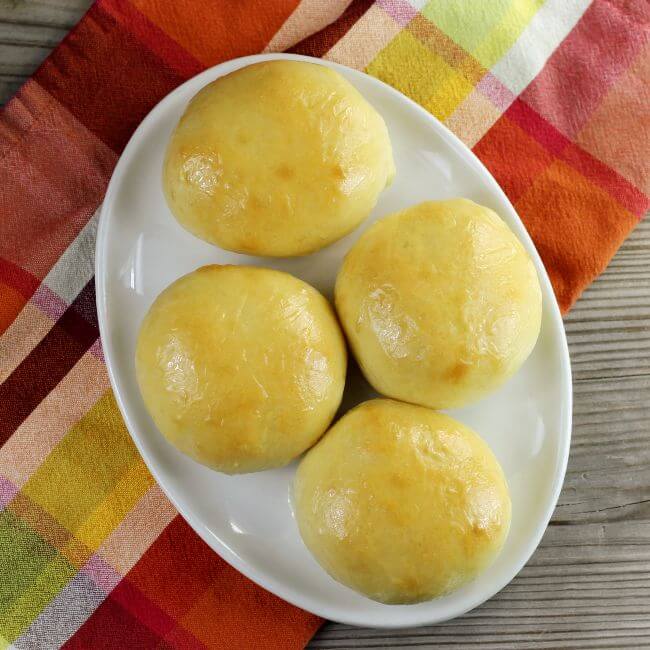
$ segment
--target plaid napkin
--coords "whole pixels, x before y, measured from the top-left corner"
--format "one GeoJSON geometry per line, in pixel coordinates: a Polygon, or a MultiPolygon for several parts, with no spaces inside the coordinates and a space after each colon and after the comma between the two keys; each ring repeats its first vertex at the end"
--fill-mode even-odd
{"type": "Polygon", "coordinates": [[[109,385],[99,342],[94,298],[93,255],[98,210],[118,156],[137,124],[161,97],[203,68],[240,55],[285,50],[322,57],[367,71],[419,102],[473,148],[501,184],[525,222],[545,262],[564,311],[605,265],[649,205],[650,4],[632,0],[501,0],[487,3],[470,0],[353,0],[246,0],[215,2],[196,0],[100,0],[6,107],[0,118],[0,527],[0,646],[98,648],[299,648],[305,644],[322,621],[287,604],[248,581],[207,548],[177,514],[152,479],[124,427],[109,385]]]}

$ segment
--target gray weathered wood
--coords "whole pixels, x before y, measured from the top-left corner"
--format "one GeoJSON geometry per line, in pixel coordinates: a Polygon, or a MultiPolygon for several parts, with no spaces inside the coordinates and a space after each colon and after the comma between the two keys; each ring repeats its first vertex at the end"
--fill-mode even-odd
{"type": "Polygon", "coordinates": [[[0,106],[5,103],[34,71],[47,55],[63,38],[76,23],[92,3],[92,0],[0,0],[0,106]]]}
{"type": "MultiPolygon", "coordinates": [[[[327,623],[311,643],[312,648],[389,648],[418,646],[432,648],[638,648],[650,646],[650,221],[641,224],[619,251],[606,272],[588,290],[565,321],[572,357],[575,397],[573,442],[567,477],[556,512],[540,546],[527,566],[501,593],[469,614],[447,624],[400,631],[361,629],[327,623]]],[[[4,102],[91,5],[89,0],[0,0],[0,105],[4,102]]]]}

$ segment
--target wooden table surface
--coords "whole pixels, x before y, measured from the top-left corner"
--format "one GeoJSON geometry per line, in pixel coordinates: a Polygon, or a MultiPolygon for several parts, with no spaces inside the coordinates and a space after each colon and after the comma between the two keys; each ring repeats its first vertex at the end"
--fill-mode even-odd
{"type": "MultiPolygon", "coordinates": [[[[312,648],[391,648],[416,646],[434,648],[633,648],[650,647],[650,222],[641,223],[616,255],[606,272],[591,286],[565,320],[574,377],[574,424],[570,461],[562,495],[550,525],[538,550],[520,574],[493,599],[466,615],[447,624],[399,631],[364,629],[329,623],[313,639],[312,648]]],[[[91,4],[88,0],[0,0],[0,106],[6,101],[91,4]]]]}

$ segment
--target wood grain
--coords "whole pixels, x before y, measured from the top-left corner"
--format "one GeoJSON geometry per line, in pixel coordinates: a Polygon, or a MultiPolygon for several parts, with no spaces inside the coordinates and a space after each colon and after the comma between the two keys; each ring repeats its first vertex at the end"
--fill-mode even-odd
{"type": "Polygon", "coordinates": [[[63,38],[78,21],[93,2],[90,0],[0,0],[0,106],[5,103],[34,71],[47,55],[63,38]]]}
{"type": "MultiPolygon", "coordinates": [[[[622,247],[604,274],[587,291],[565,321],[571,354],[574,379],[574,426],[571,454],[565,485],[551,523],[535,555],[511,584],[489,601],[463,617],[442,625],[396,631],[364,629],[327,623],[310,644],[312,648],[395,648],[399,647],[460,648],[650,648],[650,221],[641,224],[622,247]]],[[[5,102],[90,6],[89,0],[0,0],[0,104],[5,102]]]]}

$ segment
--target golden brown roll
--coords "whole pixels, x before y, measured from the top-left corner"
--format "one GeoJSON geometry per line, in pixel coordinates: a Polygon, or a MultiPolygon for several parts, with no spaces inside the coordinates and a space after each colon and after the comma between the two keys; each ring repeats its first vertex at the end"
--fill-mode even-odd
{"type": "Polygon", "coordinates": [[[317,64],[296,61],[278,60],[250,65],[218,79],[206,86],[192,99],[170,139],[163,170],[163,186],[168,205],[180,224],[198,237],[232,251],[265,256],[294,256],[313,252],[348,234],[371,212],[381,191],[393,179],[394,167],[390,142],[384,120],[353,86],[334,70],[317,64]]]}
{"type": "Polygon", "coordinates": [[[510,525],[511,507],[507,484],[499,464],[486,443],[470,429],[449,417],[419,406],[382,399],[366,402],[346,414],[301,461],[294,482],[295,514],[303,540],[316,559],[333,578],[374,600],[391,604],[415,603],[447,594],[473,579],[493,562],[503,546],[510,525]]]}
{"type": "Polygon", "coordinates": [[[203,267],[177,280],[160,294],[151,307],[142,324],[136,350],[137,378],[146,407],[163,435],[181,451],[207,466],[226,473],[250,472],[285,465],[311,446],[328,427],[341,401],[346,371],[346,346],[334,313],[326,299],[314,288],[287,273],[255,267],[214,265],[203,267]]]}
{"type": "Polygon", "coordinates": [[[457,407],[478,399],[500,386],[517,371],[532,351],[540,330],[542,301],[539,281],[530,257],[506,224],[491,210],[464,199],[423,203],[387,217],[374,224],[358,241],[348,254],[338,275],[335,291],[336,307],[352,349],[366,377],[376,390],[390,397],[435,408],[457,407]]]}

